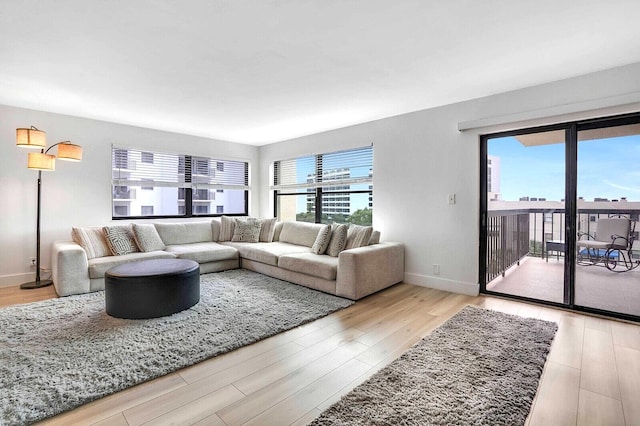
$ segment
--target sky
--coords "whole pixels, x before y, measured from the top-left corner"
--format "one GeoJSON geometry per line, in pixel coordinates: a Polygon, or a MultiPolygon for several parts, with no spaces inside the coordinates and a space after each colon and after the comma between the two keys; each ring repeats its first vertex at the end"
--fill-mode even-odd
{"type": "MultiPolygon", "coordinates": [[[[526,147],[513,137],[489,139],[487,154],[500,157],[500,192],[504,201],[518,200],[526,196],[558,201],[564,198],[565,166],[565,144],[556,144],[526,147]]],[[[577,190],[578,196],[590,202],[596,197],[611,199],[619,199],[626,196],[629,201],[640,201],[640,135],[581,141],[578,145],[578,173],[577,190]]]]}

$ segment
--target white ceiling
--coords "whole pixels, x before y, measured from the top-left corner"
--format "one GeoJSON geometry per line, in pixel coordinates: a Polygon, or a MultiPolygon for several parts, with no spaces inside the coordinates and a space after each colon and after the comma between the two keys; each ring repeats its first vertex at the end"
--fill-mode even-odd
{"type": "Polygon", "coordinates": [[[640,61],[640,0],[481,0],[2,0],[0,7],[0,104],[29,108],[256,145],[260,145],[409,112],[548,82],[640,61]]]}

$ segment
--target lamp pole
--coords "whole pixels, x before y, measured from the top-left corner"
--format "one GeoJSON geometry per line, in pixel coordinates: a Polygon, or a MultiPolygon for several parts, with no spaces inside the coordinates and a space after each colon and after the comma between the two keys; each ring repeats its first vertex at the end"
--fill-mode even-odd
{"type": "Polygon", "coordinates": [[[53,281],[51,280],[41,280],[40,273],[41,255],[40,251],[41,245],[40,233],[41,211],[41,179],[42,171],[38,169],[37,190],[37,222],[36,231],[37,235],[36,256],[36,277],[34,282],[30,282],[19,285],[21,289],[32,289],[44,287],[51,285],[53,281]]]}

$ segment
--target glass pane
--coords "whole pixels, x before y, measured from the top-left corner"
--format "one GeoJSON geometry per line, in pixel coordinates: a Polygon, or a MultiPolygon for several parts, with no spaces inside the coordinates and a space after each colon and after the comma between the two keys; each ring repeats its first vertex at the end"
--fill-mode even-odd
{"type": "Polygon", "coordinates": [[[194,188],[192,194],[192,207],[193,215],[226,214],[245,214],[245,195],[246,191],[241,190],[198,188],[194,188]]]}
{"type": "Polygon", "coordinates": [[[565,130],[547,132],[531,133],[512,137],[492,138],[487,141],[488,154],[486,175],[487,187],[487,274],[486,278],[487,290],[507,294],[563,303],[564,288],[565,204],[565,130]]]}
{"type": "Polygon", "coordinates": [[[180,213],[179,208],[184,206],[183,189],[169,187],[129,186],[113,186],[113,217],[159,216],[183,214],[184,210],[180,213]]]}
{"type": "Polygon", "coordinates": [[[314,204],[315,192],[309,193],[309,190],[301,189],[294,193],[280,195],[276,197],[278,217],[278,221],[300,221],[314,223],[315,221],[315,208],[314,204]]]}
{"type": "Polygon", "coordinates": [[[575,289],[575,305],[640,316],[640,268],[637,268],[640,257],[640,247],[638,243],[638,216],[640,212],[640,169],[637,162],[640,157],[640,123],[578,132],[578,154],[577,175],[578,215],[577,222],[578,232],[575,289]]]}

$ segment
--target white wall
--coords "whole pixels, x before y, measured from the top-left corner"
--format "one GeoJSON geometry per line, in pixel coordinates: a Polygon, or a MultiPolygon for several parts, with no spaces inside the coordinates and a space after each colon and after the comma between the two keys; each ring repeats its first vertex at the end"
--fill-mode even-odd
{"type": "Polygon", "coordinates": [[[609,100],[630,94],[635,99],[640,92],[640,63],[535,87],[404,115],[264,146],[260,150],[260,174],[261,212],[273,212],[273,202],[268,189],[270,164],[275,160],[374,144],[374,206],[373,225],[382,231],[382,240],[404,242],[406,247],[405,282],[475,295],[478,291],[479,145],[479,135],[487,132],[613,113],[640,111],[640,105],[636,104],[590,111],[580,111],[587,105],[610,105],[609,100]],[[489,128],[458,132],[458,123],[497,117],[506,124],[489,128]],[[559,110],[566,114],[561,117],[538,119],[545,110],[552,114],[559,110]],[[456,205],[448,205],[448,193],[456,193],[456,205]],[[516,123],[508,123],[512,117],[537,119],[516,123]],[[433,275],[433,264],[440,264],[440,276],[433,275]]]}
{"type": "MultiPolygon", "coordinates": [[[[35,275],[35,268],[28,266],[28,259],[36,254],[36,190],[37,172],[26,169],[28,150],[15,146],[15,128],[34,125],[47,133],[47,146],[63,140],[69,140],[83,147],[83,161],[79,163],[57,161],[55,172],[43,172],[42,187],[42,263],[44,268],[50,268],[50,250],[52,241],[69,238],[72,226],[102,225],[111,223],[111,144],[151,149],[161,152],[187,153],[226,159],[240,159],[250,162],[252,188],[258,188],[259,166],[257,147],[104,122],[5,106],[0,106],[0,133],[3,148],[0,157],[0,201],[1,205],[0,238],[0,285],[16,284],[32,280],[35,275]]],[[[259,193],[252,189],[249,202],[250,214],[258,214],[259,193]]],[[[48,273],[43,273],[42,278],[48,277],[48,273]]]]}

